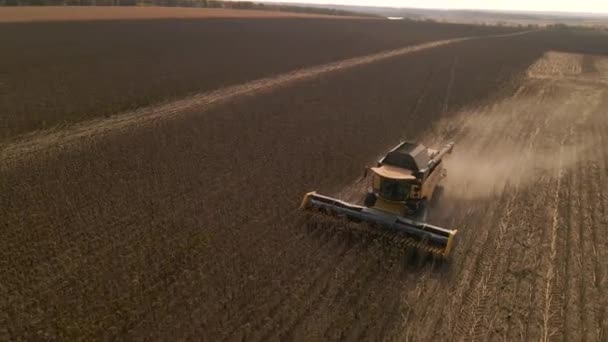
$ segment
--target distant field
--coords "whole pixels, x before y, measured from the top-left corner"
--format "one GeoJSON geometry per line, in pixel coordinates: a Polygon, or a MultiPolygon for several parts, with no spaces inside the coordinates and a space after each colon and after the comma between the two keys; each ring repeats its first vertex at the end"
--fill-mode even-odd
{"type": "Polygon", "coordinates": [[[0,7],[0,23],[31,22],[60,21],[105,20],[127,20],[150,19],[184,19],[207,18],[279,18],[283,17],[298,18],[350,18],[346,16],[336,16],[317,14],[291,13],[287,12],[269,11],[204,8],[149,7],[94,7],[62,6],[58,7],[46,6],[25,7],[0,7]]]}
{"type": "MultiPolygon", "coordinates": [[[[98,117],[107,116],[199,92],[208,91],[288,71],[429,41],[465,36],[482,35],[505,32],[503,28],[423,23],[392,22],[381,20],[302,18],[210,18],[206,19],[175,19],[10,23],[0,24],[0,44],[2,51],[0,62],[0,111],[3,123],[0,127],[0,140],[36,130],[98,117]]],[[[160,11],[192,13],[192,9],[149,8],[156,13],[160,11]]],[[[122,10],[117,8],[102,9],[111,11],[122,10]]],[[[149,10],[133,8],[124,10],[149,10]]]]}

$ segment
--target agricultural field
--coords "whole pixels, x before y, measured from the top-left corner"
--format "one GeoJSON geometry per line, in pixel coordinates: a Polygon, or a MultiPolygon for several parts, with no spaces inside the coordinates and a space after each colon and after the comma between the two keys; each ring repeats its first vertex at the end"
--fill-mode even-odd
{"type": "MultiPolygon", "coordinates": [[[[208,91],[302,68],[440,39],[508,32],[505,28],[484,28],[468,25],[444,25],[429,23],[398,23],[381,20],[371,20],[273,17],[269,18],[211,18],[204,20],[188,18],[181,19],[50,21],[0,23],[0,44],[3,48],[0,63],[0,111],[3,121],[0,127],[0,141],[33,131],[99,117],[105,117],[147,106],[181,98],[191,94],[208,91]]],[[[14,18],[6,11],[13,10],[25,16],[34,16],[25,8],[0,8],[0,17],[14,18]]],[[[149,8],[134,8],[122,14],[135,17],[149,15],[149,8]]],[[[233,15],[250,16],[253,11],[234,11],[233,15]]],[[[55,13],[45,7],[45,13],[52,18],[55,13]]],[[[180,9],[167,9],[169,15],[180,9]]],[[[95,8],[103,13],[109,9],[95,8]]]]}
{"type": "MultiPolygon", "coordinates": [[[[5,135],[0,154],[0,340],[74,339],[233,340],[572,340],[602,341],[608,339],[608,202],[601,190],[608,186],[608,152],[603,148],[608,130],[608,51],[603,34],[576,31],[490,32],[478,27],[471,36],[488,35],[480,39],[452,40],[467,33],[409,23],[422,33],[408,38],[405,27],[368,20],[341,20],[341,27],[327,21],[315,22],[329,31],[303,30],[307,22],[292,18],[275,37],[260,33],[260,44],[277,45],[275,53],[289,55],[278,42],[292,34],[312,45],[336,32],[362,32],[379,25],[378,36],[342,42],[344,49],[311,49],[307,56],[292,52],[295,64],[266,65],[272,54],[251,57],[259,67],[246,76],[217,68],[220,78],[205,85],[186,68],[174,76],[193,83],[201,93],[178,101],[151,102],[138,112],[118,111],[106,119],[101,111],[86,117],[60,116],[61,110],[45,114],[66,126],[48,130],[14,129],[5,135]],[[320,219],[297,210],[303,193],[313,190],[358,202],[368,186],[361,177],[363,169],[402,139],[419,140],[432,147],[454,139],[455,151],[446,161],[448,172],[444,196],[431,215],[434,223],[459,229],[458,244],[449,262],[413,264],[403,260],[406,252],[379,238],[347,234],[350,223],[320,219]]],[[[241,25],[276,25],[274,18],[252,23],[243,19],[241,25]]],[[[73,94],[58,101],[64,109],[73,94]]],[[[183,25],[212,25],[208,23],[185,21],[183,25]]],[[[117,77],[111,86],[126,87],[117,77]]],[[[144,88],[144,73],[135,81],[144,88]]],[[[100,68],[95,80],[104,79],[100,68]]],[[[135,25],[126,21],[111,25],[135,25]]]]}

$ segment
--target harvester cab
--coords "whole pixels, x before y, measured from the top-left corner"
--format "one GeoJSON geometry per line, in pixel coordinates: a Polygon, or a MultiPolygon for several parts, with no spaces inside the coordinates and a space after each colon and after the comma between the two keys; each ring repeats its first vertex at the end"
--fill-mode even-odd
{"type": "Polygon", "coordinates": [[[445,155],[452,152],[454,144],[450,142],[440,150],[429,149],[423,145],[409,142],[402,142],[379,161],[376,167],[366,169],[366,177],[371,170],[372,175],[368,192],[365,197],[363,206],[352,204],[313,192],[306,194],[300,207],[306,210],[319,212],[333,216],[344,217],[352,221],[368,223],[385,230],[393,231],[403,236],[405,244],[446,259],[450,254],[457,231],[439,227],[426,223],[428,205],[437,191],[439,183],[446,175],[442,162],[445,155]]]}
{"type": "Polygon", "coordinates": [[[422,220],[426,220],[428,205],[436,191],[440,181],[446,176],[442,161],[444,155],[451,152],[453,148],[453,143],[448,144],[440,151],[426,148],[424,145],[407,142],[402,142],[378,162],[377,166],[369,169],[373,174],[371,185],[364,202],[365,206],[375,208],[398,215],[408,216],[422,220]]]}

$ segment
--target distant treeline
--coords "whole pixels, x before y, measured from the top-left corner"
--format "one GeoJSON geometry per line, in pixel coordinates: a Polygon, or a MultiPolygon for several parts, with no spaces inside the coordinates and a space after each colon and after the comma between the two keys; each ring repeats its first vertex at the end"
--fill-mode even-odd
{"type": "Polygon", "coordinates": [[[276,4],[267,4],[244,1],[193,0],[0,0],[0,6],[154,6],[177,7],[216,8],[243,9],[250,10],[262,10],[305,13],[350,16],[375,16],[373,15],[328,8],[305,7],[276,4]]]}

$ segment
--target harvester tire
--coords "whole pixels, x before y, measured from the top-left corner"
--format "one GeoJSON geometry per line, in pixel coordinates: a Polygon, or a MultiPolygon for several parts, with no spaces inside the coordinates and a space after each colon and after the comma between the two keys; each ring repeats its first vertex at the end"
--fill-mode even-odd
{"type": "Polygon", "coordinates": [[[445,190],[443,186],[437,186],[433,194],[433,196],[431,200],[431,207],[438,207],[442,200],[444,196],[445,190]]]}
{"type": "Polygon", "coordinates": [[[429,211],[429,204],[427,199],[422,199],[419,204],[418,208],[415,215],[414,216],[415,220],[423,222],[426,222],[427,220],[428,215],[429,211]]]}
{"type": "Polygon", "coordinates": [[[375,204],[377,199],[376,195],[372,193],[368,193],[365,198],[364,203],[365,206],[368,207],[373,207],[375,204]]]}

